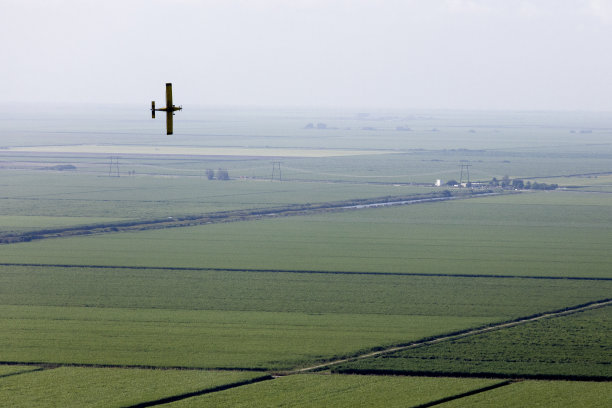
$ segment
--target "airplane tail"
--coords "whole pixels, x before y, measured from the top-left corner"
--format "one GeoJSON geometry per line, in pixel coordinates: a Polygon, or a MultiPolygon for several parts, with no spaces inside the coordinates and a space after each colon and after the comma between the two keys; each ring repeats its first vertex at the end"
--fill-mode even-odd
{"type": "Polygon", "coordinates": [[[151,109],[152,113],[152,118],[155,118],[155,101],[152,101],[151,109]]]}

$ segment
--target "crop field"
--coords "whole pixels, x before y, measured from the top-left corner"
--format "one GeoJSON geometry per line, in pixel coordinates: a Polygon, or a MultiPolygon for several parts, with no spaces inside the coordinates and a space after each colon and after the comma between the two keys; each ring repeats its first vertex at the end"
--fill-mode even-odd
{"type": "Polygon", "coordinates": [[[605,406],[612,400],[610,306],[590,308],[612,298],[612,227],[610,117],[598,114],[429,112],[387,113],[207,110],[205,119],[185,112],[181,138],[153,136],[151,122],[132,120],[129,108],[113,120],[110,111],[87,112],[76,109],[61,127],[50,110],[30,125],[18,114],[3,121],[0,144],[0,235],[31,238],[0,243],[0,401],[11,406],[136,406],[149,403],[167,407],[232,406],[605,406]],[[448,186],[432,187],[436,179],[466,181],[465,164],[473,182],[509,177],[560,185],[556,191],[515,191],[484,187],[473,190],[448,186]],[[356,209],[348,207],[365,199],[378,204],[399,197],[435,199],[410,204],[356,209]],[[207,179],[207,170],[227,169],[231,180],[207,179]],[[61,228],[83,227],[84,235],[64,236],[61,228]],[[147,226],[127,232],[116,225],[128,222],[147,226]],[[172,219],[205,220],[182,225],[172,219]]]}
{"type": "Polygon", "coordinates": [[[12,375],[16,375],[27,372],[40,369],[41,368],[30,366],[21,366],[17,365],[5,366],[1,366],[0,364],[0,378],[5,377],[7,377],[12,375]]]}
{"type": "Polygon", "coordinates": [[[343,357],[380,346],[388,346],[414,340],[584,303],[605,297],[612,289],[612,282],[599,281],[436,277],[385,275],[303,274],[272,272],[248,272],[4,266],[0,270],[0,292],[1,306],[0,361],[6,361],[199,367],[204,368],[233,367],[267,369],[287,369],[310,362],[343,357]]]}
{"type": "Polygon", "coordinates": [[[283,407],[324,406],[344,407],[367,406],[401,407],[414,406],[499,383],[495,380],[476,379],[396,377],[321,375],[310,374],[284,377],[277,380],[243,387],[238,390],[233,390],[211,394],[169,404],[168,408],[180,408],[210,406],[223,406],[242,407],[265,406],[283,407]]]}
{"type": "Polygon", "coordinates": [[[466,406],[479,408],[492,407],[508,408],[533,407],[574,407],[578,408],[591,407],[606,407],[612,399],[612,388],[609,383],[602,383],[571,381],[521,381],[483,393],[467,397],[439,405],[440,408],[457,408],[466,406]]]}
{"type": "Polygon", "coordinates": [[[3,405],[13,407],[47,407],[51,401],[55,406],[68,407],[94,407],[127,406],[156,400],[169,395],[177,395],[210,389],[229,384],[252,380],[261,375],[254,373],[176,370],[154,370],[107,368],[59,367],[45,369],[41,371],[23,373],[18,375],[0,379],[0,399],[3,405]]]}
{"type": "Polygon", "coordinates": [[[73,217],[89,217],[96,221],[107,216],[109,222],[116,219],[137,219],[174,216],[240,209],[263,208],[297,204],[426,193],[432,190],[421,187],[367,184],[300,183],[296,184],[280,182],[236,180],[227,181],[207,180],[202,171],[198,177],[100,177],[93,175],[34,172],[14,172],[8,177],[0,178],[1,189],[0,224],[12,228],[37,224],[58,226],[65,221],[67,225],[74,225],[73,217]],[[38,217],[49,217],[43,224],[38,217]]]}
{"type": "Polygon", "coordinates": [[[267,270],[447,274],[524,276],[609,277],[612,240],[608,227],[612,222],[612,202],[602,195],[577,193],[543,193],[473,199],[460,201],[356,211],[301,217],[289,217],[248,222],[209,225],[177,229],[50,240],[0,247],[0,255],[5,263],[29,263],[57,265],[101,265],[110,266],[223,268],[267,270]],[[568,204],[563,203],[564,194],[568,196],[568,204]]]}
{"type": "Polygon", "coordinates": [[[162,269],[104,268],[76,268],[37,266],[0,266],[0,304],[30,307],[39,306],[144,309],[292,312],[317,315],[331,313],[399,316],[404,315],[446,316],[509,319],[580,304],[607,297],[612,289],[610,280],[495,278],[485,277],[421,276],[377,274],[346,274],[162,269]]]}
{"type": "Polygon", "coordinates": [[[181,311],[146,309],[75,308],[6,306],[2,309],[1,360],[7,361],[97,364],[138,365],[165,367],[231,368],[269,370],[285,370],[312,362],[349,355],[381,345],[394,344],[407,340],[415,340],[490,322],[492,318],[474,317],[344,314],[340,313],[310,314],[295,312],[223,311],[181,311]],[[38,333],[34,339],[31,333],[38,333]]]}
{"type": "Polygon", "coordinates": [[[160,155],[209,156],[218,156],[275,157],[330,157],[372,154],[372,151],[364,150],[318,149],[301,149],[295,148],[291,149],[273,148],[203,147],[145,146],[139,145],[104,145],[32,146],[8,149],[9,152],[53,153],[74,154],[139,155],[151,154],[160,155]]]}
{"type": "Polygon", "coordinates": [[[467,338],[454,340],[435,345],[415,349],[348,364],[337,369],[341,370],[400,372],[462,373],[466,374],[493,375],[504,374],[518,376],[542,376],[591,377],[612,378],[612,323],[612,308],[609,306],[568,316],[545,319],[514,327],[467,338]]]}

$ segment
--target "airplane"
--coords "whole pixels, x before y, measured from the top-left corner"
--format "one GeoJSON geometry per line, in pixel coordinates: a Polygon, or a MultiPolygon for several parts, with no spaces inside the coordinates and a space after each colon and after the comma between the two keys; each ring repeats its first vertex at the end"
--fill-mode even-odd
{"type": "Polygon", "coordinates": [[[151,110],[153,120],[155,117],[155,111],[162,111],[166,112],[166,117],[167,135],[173,135],[173,116],[175,111],[182,110],[182,106],[177,107],[173,105],[172,94],[172,83],[166,83],[166,107],[155,109],[155,101],[152,101],[151,110]]]}

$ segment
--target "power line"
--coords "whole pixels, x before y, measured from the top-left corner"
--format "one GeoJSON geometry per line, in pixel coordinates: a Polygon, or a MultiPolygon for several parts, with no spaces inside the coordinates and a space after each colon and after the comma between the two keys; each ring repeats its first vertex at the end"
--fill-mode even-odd
{"type": "Polygon", "coordinates": [[[467,177],[467,183],[470,184],[470,180],[469,169],[472,165],[470,164],[461,164],[461,172],[459,185],[462,185],[463,183],[463,172],[464,168],[466,169],[467,177]]]}
{"type": "Polygon", "coordinates": [[[278,180],[281,181],[282,181],[281,162],[279,161],[275,161],[271,163],[273,164],[271,180],[272,182],[275,178],[275,174],[278,174],[278,180]]]}
{"type": "Polygon", "coordinates": [[[119,158],[120,157],[116,156],[115,157],[111,156],[110,159],[109,173],[109,177],[120,177],[119,164],[119,158]]]}

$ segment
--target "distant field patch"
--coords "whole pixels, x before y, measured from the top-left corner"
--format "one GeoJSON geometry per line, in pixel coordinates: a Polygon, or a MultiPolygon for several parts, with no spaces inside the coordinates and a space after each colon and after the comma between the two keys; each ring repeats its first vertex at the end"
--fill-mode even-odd
{"type": "Polygon", "coordinates": [[[440,378],[411,377],[315,375],[295,375],[202,396],[188,399],[170,404],[167,408],[182,408],[207,406],[226,407],[253,407],[256,400],[256,406],[265,407],[303,407],[307,406],[332,407],[402,407],[414,406],[491,385],[500,382],[495,380],[440,378]]]}
{"type": "Polygon", "coordinates": [[[206,389],[250,379],[262,375],[257,373],[239,372],[220,372],[185,370],[155,370],[133,369],[66,367],[62,367],[8,377],[0,378],[0,400],[3,406],[31,408],[38,407],[125,407],[162,398],[206,389]]]}
{"type": "MultiPolygon", "coordinates": [[[[246,179],[225,181],[209,180],[203,175],[206,164],[198,164],[197,177],[108,177],[109,167],[107,158],[104,162],[102,175],[82,173],[61,174],[49,172],[24,172],[12,171],[3,181],[0,193],[0,215],[11,217],[15,216],[84,217],[134,218],[163,217],[219,211],[335,201],[353,199],[427,193],[432,190],[423,187],[364,184],[311,182],[301,183],[270,182],[268,177],[264,182],[246,179]]],[[[267,172],[272,169],[267,160],[264,167],[267,172]]],[[[220,164],[212,163],[213,168],[217,168],[220,164]]],[[[151,159],[152,163],[163,159],[151,159]]],[[[125,163],[122,168],[129,168],[125,163]]]]}
{"type": "Polygon", "coordinates": [[[343,156],[367,155],[388,153],[392,151],[372,150],[328,149],[273,148],[263,147],[244,148],[238,147],[191,147],[169,146],[131,145],[51,145],[46,146],[11,147],[5,150],[13,152],[48,153],[95,154],[151,155],[192,156],[232,156],[255,157],[309,157],[313,158],[343,156]]]}

